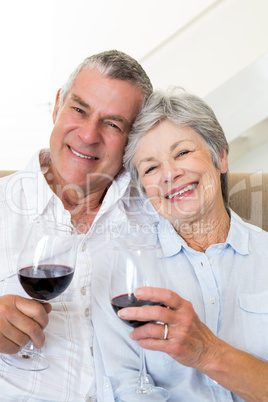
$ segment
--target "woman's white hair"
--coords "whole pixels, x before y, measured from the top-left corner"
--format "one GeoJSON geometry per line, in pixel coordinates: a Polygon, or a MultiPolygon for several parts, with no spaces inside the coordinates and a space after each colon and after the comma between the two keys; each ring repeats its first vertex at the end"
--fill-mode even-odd
{"type": "MultiPolygon", "coordinates": [[[[125,152],[124,157],[124,166],[131,174],[133,181],[141,188],[142,188],[138,172],[134,162],[134,156],[141,138],[151,129],[160,122],[164,120],[168,120],[178,126],[190,127],[202,136],[206,142],[211,154],[212,160],[216,168],[219,168],[219,160],[224,149],[228,155],[229,147],[224,132],[213,111],[202,99],[195,95],[189,93],[180,87],[173,87],[166,91],[156,91],[150,95],[137,117],[132,127],[125,152]]],[[[228,205],[228,174],[221,174],[221,186],[223,199],[226,206],[228,205]]]]}

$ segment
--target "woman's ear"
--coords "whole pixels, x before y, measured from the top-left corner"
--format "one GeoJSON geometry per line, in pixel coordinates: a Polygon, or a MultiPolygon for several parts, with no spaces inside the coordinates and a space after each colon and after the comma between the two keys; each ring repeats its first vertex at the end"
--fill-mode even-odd
{"type": "Polygon", "coordinates": [[[221,154],[219,164],[219,169],[221,173],[226,173],[228,170],[228,162],[226,149],[224,149],[221,154]]]}

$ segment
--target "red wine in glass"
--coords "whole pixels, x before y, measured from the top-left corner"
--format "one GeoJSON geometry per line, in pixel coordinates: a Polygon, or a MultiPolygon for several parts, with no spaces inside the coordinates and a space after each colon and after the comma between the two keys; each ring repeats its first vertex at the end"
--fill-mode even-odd
{"type": "MultiPolygon", "coordinates": [[[[61,223],[40,218],[32,222],[29,232],[18,255],[17,264],[17,273],[19,281],[26,293],[32,298],[43,303],[55,298],[63,293],[71,282],[74,275],[76,260],[78,242],[76,229],[71,225],[61,223]]],[[[21,370],[34,371],[39,371],[47,369],[50,365],[48,359],[36,350],[31,340],[15,355],[2,354],[1,358],[4,362],[21,370]]]]}
{"type": "MultiPolygon", "coordinates": [[[[163,304],[158,302],[137,299],[134,294],[136,289],[143,286],[149,286],[163,288],[166,282],[166,272],[163,255],[161,247],[144,243],[140,244],[138,240],[131,236],[125,236],[116,240],[117,244],[113,251],[111,258],[110,281],[110,287],[109,289],[111,305],[118,318],[118,311],[126,307],[163,306],[163,304]]],[[[169,393],[166,389],[151,384],[147,375],[144,352],[143,348],[140,348],[140,369],[136,380],[136,384],[131,383],[121,389],[118,396],[121,402],[136,402],[167,401],[169,397],[169,393]]],[[[127,320],[120,319],[122,323],[126,324],[134,328],[147,324],[149,321],[127,320]]],[[[160,322],[155,324],[162,325],[160,322]]],[[[132,373],[136,373],[135,369],[132,373]]]]}
{"type": "Polygon", "coordinates": [[[70,267],[62,265],[49,264],[47,265],[39,265],[35,267],[33,266],[22,268],[18,271],[18,276],[21,284],[24,289],[28,295],[37,300],[47,301],[54,298],[58,296],[65,291],[71,282],[74,273],[74,269],[70,267]]]}
{"type": "MultiPolygon", "coordinates": [[[[111,300],[111,304],[116,314],[123,308],[130,307],[155,306],[156,305],[161,306],[165,306],[161,303],[143,300],[140,300],[135,297],[133,293],[130,294],[126,294],[115,297],[111,300]]],[[[150,322],[155,322],[153,321],[146,321],[128,320],[122,319],[123,322],[134,328],[144,325],[150,322]]]]}

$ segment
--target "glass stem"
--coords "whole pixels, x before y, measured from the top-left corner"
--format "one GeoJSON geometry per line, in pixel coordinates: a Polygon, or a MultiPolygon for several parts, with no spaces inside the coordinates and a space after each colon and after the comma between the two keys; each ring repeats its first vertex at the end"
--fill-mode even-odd
{"type": "Polygon", "coordinates": [[[150,392],[151,388],[148,377],[147,376],[145,361],[145,355],[144,350],[141,346],[140,349],[140,363],[139,382],[139,389],[136,391],[139,393],[146,393],[150,392]]]}
{"type": "Polygon", "coordinates": [[[24,357],[22,358],[28,359],[33,357],[35,352],[35,348],[32,341],[30,339],[27,344],[19,351],[19,356],[24,357]]]}

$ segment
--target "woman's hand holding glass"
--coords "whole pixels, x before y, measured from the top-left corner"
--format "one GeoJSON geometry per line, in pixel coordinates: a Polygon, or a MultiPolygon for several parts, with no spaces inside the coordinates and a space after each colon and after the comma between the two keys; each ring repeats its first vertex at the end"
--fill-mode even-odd
{"type": "MultiPolygon", "coordinates": [[[[166,309],[162,303],[156,302],[150,299],[138,299],[135,294],[135,290],[141,286],[165,286],[166,278],[165,266],[163,262],[162,251],[160,247],[147,245],[130,245],[122,240],[122,245],[114,249],[114,256],[111,269],[110,284],[110,296],[111,304],[115,312],[120,314],[121,309],[125,307],[137,307],[138,310],[149,309],[153,310],[166,309]]],[[[144,351],[141,347],[140,352],[140,371],[137,379],[136,386],[129,386],[120,392],[120,401],[125,402],[150,401],[159,401],[163,402],[168,400],[169,393],[166,389],[150,384],[147,376],[144,355],[144,351]]],[[[123,322],[131,327],[136,328],[148,323],[148,320],[123,319],[123,322]]],[[[167,327],[162,322],[155,324],[164,333],[167,327]]],[[[152,319],[153,323],[156,320],[152,319]]]]}

